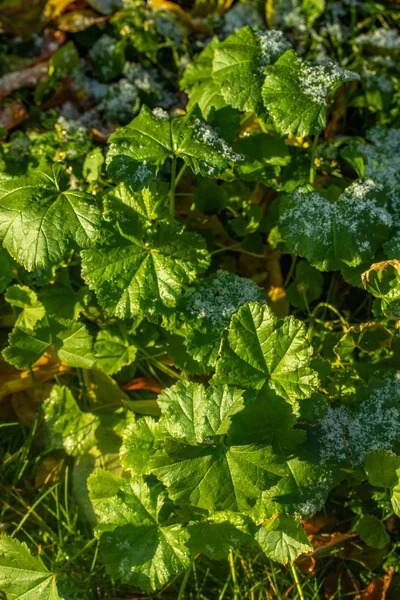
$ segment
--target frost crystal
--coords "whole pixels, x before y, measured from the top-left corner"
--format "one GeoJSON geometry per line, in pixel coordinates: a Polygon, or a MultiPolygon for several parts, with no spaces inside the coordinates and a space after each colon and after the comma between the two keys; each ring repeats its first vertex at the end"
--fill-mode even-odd
{"type": "Polygon", "coordinates": [[[332,243],[330,235],[336,228],[345,231],[352,235],[352,240],[361,252],[369,249],[369,243],[365,238],[366,225],[374,223],[388,226],[392,226],[392,217],[385,208],[377,205],[374,200],[365,197],[370,191],[382,191],[382,186],[369,179],[362,182],[355,182],[342,193],[338,202],[333,203],[326,199],[317,192],[308,190],[304,188],[299,188],[292,193],[291,197],[294,201],[292,205],[280,218],[280,224],[290,227],[292,250],[300,253],[303,237],[317,240],[329,250],[332,243]]]}
{"type": "Polygon", "coordinates": [[[393,29],[388,29],[380,28],[371,33],[362,34],[355,39],[356,43],[361,46],[373,46],[377,48],[381,48],[387,50],[400,49],[400,37],[397,30],[393,29]]]}
{"type": "Polygon", "coordinates": [[[272,30],[270,31],[260,31],[256,32],[259,40],[262,54],[262,69],[276,59],[292,46],[290,44],[285,38],[281,31],[272,30]]]}
{"type": "MultiPolygon", "coordinates": [[[[239,154],[233,151],[233,149],[228,145],[226,141],[219,137],[216,131],[209,125],[196,118],[194,122],[194,129],[200,141],[218,150],[228,161],[235,162],[239,162],[243,157],[239,154]]],[[[212,166],[210,170],[214,170],[212,166]]]]}
{"type": "Polygon", "coordinates": [[[324,104],[328,93],[334,89],[335,85],[348,79],[356,79],[360,77],[355,73],[344,69],[332,61],[327,60],[324,64],[312,65],[303,62],[299,83],[302,93],[310,97],[314,101],[318,103],[324,104]]]}
{"type": "Polygon", "coordinates": [[[251,280],[238,276],[226,271],[218,270],[214,277],[204,284],[194,289],[189,291],[186,308],[187,312],[193,317],[199,319],[204,319],[215,325],[222,326],[227,325],[231,317],[243,304],[256,301],[265,301],[263,297],[262,290],[251,280]]]}
{"type": "Polygon", "coordinates": [[[365,166],[365,176],[369,177],[382,184],[391,188],[400,189],[400,129],[385,129],[379,126],[369,130],[367,137],[373,144],[366,144],[359,142],[354,144],[355,149],[363,157],[365,166]]]}
{"type": "Polygon", "coordinates": [[[360,406],[356,413],[352,413],[349,409],[344,406],[330,409],[321,421],[318,434],[320,458],[325,463],[332,461],[336,462],[349,461],[356,466],[361,465],[367,454],[375,449],[392,449],[394,445],[400,441],[400,381],[392,380],[373,390],[370,395],[360,406]]]}
{"type": "Polygon", "coordinates": [[[254,6],[248,3],[245,4],[237,3],[228,11],[224,14],[224,23],[222,29],[223,34],[227,36],[239,30],[247,25],[253,28],[257,26],[263,26],[263,21],[259,15],[258,12],[254,6]]]}
{"type": "Polygon", "coordinates": [[[161,108],[157,107],[158,108],[153,109],[152,113],[153,117],[157,120],[167,120],[169,119],[169,115],[166,111],[161,108]]]}

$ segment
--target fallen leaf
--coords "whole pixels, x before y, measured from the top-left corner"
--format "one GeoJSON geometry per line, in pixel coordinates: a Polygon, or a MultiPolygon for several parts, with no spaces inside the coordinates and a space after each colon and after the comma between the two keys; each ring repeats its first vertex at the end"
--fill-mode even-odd
{"type": "Polygon", "coordinates": [[[49,61],[44,61],[22,70],[15,72],[9,73],[0,78],[0,101],[16,90],[25,87],[34,87],[48,75],[49,61]]]}
{"type": "Polygon", "coordinates": [[[28,117],[28,113],[25,107],[20,100],[16,99],[11,102],[9,102],[3,106],[0,110],[0,126],[4,127],[6,130],[10,130],[24,121],[28,117]]]}
{"type": "Polygon", "coordinates": [[[335,525],[336,521],[336,516],[329,516],[317,515],[306,521],[303,521],[302,523],[307,536],[316,535],[322,530],[331,529],[335,525]]]}
{"type": "Polygon", "coordinates": [[[393,577],[394,571],[394,567],[389,567],[387,571],[383,576],[373,579],[366,589],[362,591],[360,596],[360,600],[385,600],[387,592],[391,583],[393,577]]]}
{"type": "Polygon", "coordinates": [[[190,30],[194,32],[201,33],[210,33],[210,28],[206,26],[204,22],[200,19],[192,18],[187,11],[186,11],[177,4],[168,0],[150,0],[149,5],[155,10],[165,10],[172,13],[176,15],[182,24],[190,30]]]}
{"type": "Polygon", "coordinates": [[[35,477],[35,487],[38,488],[42,487],[50,482],[56,481],[60,467],[62,466],[61,463],[66,454],[62,451],[56,451],[44,457],[39,464],[36,470],[35,477]]]}
{"type": "Polygon", "coordinates": [[[137,377],[126,383],[120,386],[124,390],[149,390],[154,392],[158,394],[162,391],[159,383],[155,378],[151,377],[147,378],[143,377],[137,377]]]}

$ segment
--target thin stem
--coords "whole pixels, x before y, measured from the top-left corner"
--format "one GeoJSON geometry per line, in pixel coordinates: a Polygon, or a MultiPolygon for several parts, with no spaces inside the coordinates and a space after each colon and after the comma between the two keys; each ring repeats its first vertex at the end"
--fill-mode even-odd
{"type": "Polygon", "coordinates": [[[305,600],[305,599],[301,585],[298,575],[296,567],[293,561],[290,564],[293,576],[298,593],[301,600],[305,600]]]}
{"type": "Polygon", "coordinates": [[[286,290],[286,288],[290,281],[292,277],[297,260],[297,256],[293,255],[292,254],[291,264],[283,286],[286,290]]]}
{"type": "Polygon", "coordinates": [[[232,549],[230,549],[228,558],[231,572],[233,585],[234,589],[234,600],[238,599],[238,586],[236,573],[233,555],[232,549]]]}
{"type": "Polygon", "coordinates": [[[180,588],[178,598],[177,600],[183,600],[186,587],[191,573],[192,568],[191,566],[185,571],[183,579],[180,588]]]}
{"type": "Polygon", "coordinates": [[[172,160],[171,181],[170,191],[169,198],[169,212],[172,218],[175,214],[175,198],[176,176],[176,164],[177,160],[175,156],[172,160]]]}
{"type": "Polygon", "coordinates": [[[316,313],[319,308],[325,308],[330,310],[337,315],[340,321],[345,328],[347,328],[348,324],[347,322],[341,314],[335,307],[330,304],[326,302],[320,302],[314,309],[312,313],[312,317],[314,317],[316,313]]]}
{"type": "MultiPolygon", "coordinates": [[[[180,170],[179,171],[176,177],[175,182],[175,189],[178,184],[184,173],[187,167],[188,166],[184,163],[180,170]]],[[[186,193],[185,195],[187,195],[186,193]]]]}
{"type": "Polygon", "coordinates": [[[230,246],[226,246],[222,247],[210,252],[211,257],[212,256],[219,253],[226,251],[233,250],[231,249],[237,248],[241,246],[241,242],[240,242],[236,244],[231,244],[230,246]]]}
{"type": "Polygon", "coordinates": [[[310,183],[313,184],[315,180],[315,165],[316,151],[318,143],[319,136],[317,133],[314,137],[313,143],[311,149],[311,153],[310,174],[310,183]]]}

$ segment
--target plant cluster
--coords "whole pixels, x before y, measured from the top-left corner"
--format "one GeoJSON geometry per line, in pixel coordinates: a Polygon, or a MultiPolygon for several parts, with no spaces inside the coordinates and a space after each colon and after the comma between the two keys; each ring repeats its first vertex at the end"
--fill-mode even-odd
{"type": "MultiPolygon", "coordinates": [[[[267,2],[266,17],[255,3],[183,7],[173,3],[111,2],[92,0],[85,11],[61,8],[54,1],[14,25],[9,18],[18,3],[9,2],[0,21],[8,37],[2,44],[2,57],[19,55],[36,44],[38,56],[56,28],[62,39],[32,91],[5,71],[3,118],[17,102],[24,106],[26,123],[5,138],[0,154],[0,316],[4,378],[0,383],[0,398],[12,399],[11,427],[16,417],[35,432],[47,457],[57,452],[70,467],[79,506],[92,527],[107,574],[114,580],[152,594],[185,571],[179,599],[183,598],[193,560],[200,554],[212,560],[232,559],[232,550],[247,546],[284,565],[313,550],[302,524],[325,509],[336,494],[349,513],[350,529],[369,547],[386,550],[386,566],[396,563],[396,526],[391,533],[386,523],[400,515],[400,224],[399,36],[391,6],[353,2],[267,2]],[[27,397],[33,410],[32,420],[24,420],[27,397]],[[56,24],[41,37],[41,27],[56,24]]],[[[0,587],[9,597],[55,598],[72,596],[67,587],[57,588],[56,577],[13,536],[0,539],[0,587]]],[[[11,453],[5,449],[5,477],[16,482],[11,453]]]]}

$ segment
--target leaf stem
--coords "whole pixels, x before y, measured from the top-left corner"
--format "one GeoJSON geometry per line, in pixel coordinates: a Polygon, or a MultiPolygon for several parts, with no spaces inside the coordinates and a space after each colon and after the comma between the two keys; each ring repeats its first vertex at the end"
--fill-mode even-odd
{"type": "Polygon", "coordinates": [[[301,600],[305,600],[305,599],[301,585],[298,575],[296,567],[294,563],[295,562],[290,562],[290,564],[293,576],[298,593],[301,600]]]}
{"type": "MultiPolygon", "coordinates": [[[[176,177],[175,182],[175,189],[178,184],[184,173],[187,167],[188,166],[184,163],[180,170],[179,171],[176,177]]],[[[186,193],[185,195],[187,195],[186,193]]]]}
{"type": "Polygon", "coordinates": [[[319,134],[315,134],[313,142],[311,149],[311,153],[310,174],[310,183],[313,184],[315,180],[315,165],[316,151],[318,143],[319,138],[319,134]]]}
{"type": "Polygon", "coordinates": [[[174,156],[172,160],[171,181],[170,191],[169,196],[169,212],[171,217],[174,217],[175,213],[175,198],[176,176],[176,164],[177,160],[175,156],[174,156]]]}
{"type": "Polygon", "coordinates": [[[185,571],[184,575],[180,588],[178,598],[177,600],[183,600],[186,587],[192,570],[192,566],[191,566],[185,571]]]}

